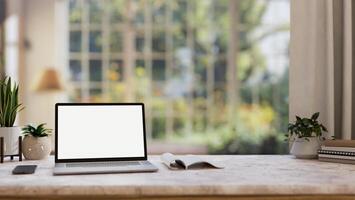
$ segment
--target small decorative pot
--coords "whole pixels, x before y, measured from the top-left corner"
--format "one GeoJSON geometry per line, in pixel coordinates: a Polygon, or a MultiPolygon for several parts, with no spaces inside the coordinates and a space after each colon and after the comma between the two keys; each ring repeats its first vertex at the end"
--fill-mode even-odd
{"type": "Polygon", "coordinates": [[[295,139],[292,145],[290,152],[293,155],[297,158],[306,159],[312,159],[317,158],[318,152],[319,148],[320,150],[321,143],[319,137],[306,137],[309,139],[307,140],[304,138],[295,138],[295,139]]]}
{"type": "Polygon", "coordinates": [[[44,159],[48,157],[51,151],[51,142],[50,137],[33,137],[32,135],[28,135],[24,137],[22,144],[22,149],[24,157],[29,160],[40,160],[44,159]]]}
{"type": "Polygon", "coordinates": [[[14,155],[18,154],[18,148],[19,140],[19,136],[21,136],[21,127],[16,126],[14,127],[0,127],[0,137],[3,137],[4,139],[4,154],[5,156],[10,155],[14,155]]]}

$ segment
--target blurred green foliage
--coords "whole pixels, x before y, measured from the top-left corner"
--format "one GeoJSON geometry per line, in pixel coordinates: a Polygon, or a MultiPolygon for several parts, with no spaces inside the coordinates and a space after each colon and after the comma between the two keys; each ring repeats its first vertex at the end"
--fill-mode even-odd
{"type": "MultiPolygon", "coordinates": [[[[288,116],[288,70],[276,79],[266,70],[267,58],[261,50],[259,42],[279,32],[289,32],[289,24],[283,24],[267,29],[259,29],[262,25],[262,19],[269,5],[269,0],[238,0],[238,19],[230,19],[229,10],[230,0],[174,0],[170,1],[156,0],[112,0],[101,3],[97,0],[91,0],[86,2],[89,6],[89,14],[90,23],[96,24],[101,22],[103,10],[109,11],[111,26],[120,26],[127,21],[126,11],[128,3],[134,15],[131,23],[139,38],[135,40],[140,42],[136,47],[136,52],[144,52],[145,45],[144,31],[148,31],[144,25],[148,21],[145,18],[148,8],[152,15],[151,19],[152,24],[151,53],[164,56],[172,54],[174,66],[167,66],[168,62],[164,60],[152,60],[151,66],[143,60],[136,60],[133,79],[134,87],[126,84],[124,74],[125,64],[121,61],[110,67],[106,74],[109,81],[109,96],[99,95],[92,97],[91,101],[125,101],[126,92],[133,91],[136,101],[146,102],[151,111],[147,117],[151,122],[151,133],[152,139],[195,145],[208,145],[210,153],[237,154],[264,153],[270,154],[287,152],[287,145],[283,143],[283,134],[287,132],[288,116]],[[227,78],[227,58],[229,39],[229,29],[234,20],[239,20],[237,27],[239,32],[238,37],[239,52],[236,58],[239,95],[234,122],[236,126],[232,127],[227,118],[228,109],[227,78]],[[175,81],[180,86],[177,90],[182,90],[181,94],[174,97],[168,95],[166,89],[168,84],[175,81]],[[193,88],[184,93],[183,88],[189,80],[190,67],[193,67],[193,88]],[[167,41],[167,30],[165,26],[168,19],[166,13],[170,8],[171,14],[169,30],[172,36],[172,44],[167,41]],[[211,83],[211,77],[207,78],[211,68],[213,68],[212,91],[208,91],[207,85],[211,83]],[[261,74],[262,78],[256,83],[250,84],[251,80],[257,74],[261,74]],[[171,68],[171,76],[167,77],[167,68],[171,68]],[[168,52],[167,44],[172,45],[172,52],[168,52]],[[172,129],[173,134],[167,134],[168,126],[172,129]],[[209,101],[213,101],[213,108],[207,106],[209,101]],[[184,59],[192,61],[187,67],[184,59]],[[194,52],[192,57],[186,49],[194,52]],[[185,58],[178,57],[182,52],[185,58]],[[192,108],[192,116],[188,116],[192,108]]],[[[124,30],[120,32],[110,32],[110,53],[125,52],[124,44],[124,30]]],[[[70,24],[80,24],[82,19],[82,5],[75,0],[70,0],[70,24]]],[[[96,37],[98,41],[103,39],[96,37]]]]}

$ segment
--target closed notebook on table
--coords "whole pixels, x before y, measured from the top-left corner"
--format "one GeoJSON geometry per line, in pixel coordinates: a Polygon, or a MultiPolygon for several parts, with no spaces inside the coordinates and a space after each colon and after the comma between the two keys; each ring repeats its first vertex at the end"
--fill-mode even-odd
{"type": "Polygon", "coordinates": [[[330,162],[338,163],[347,164],[355,164],[355,160],[338,159],[336,158],[323,157],[319,157],[319,161],[330,162]]]}
{"type": "Polygon", "coordinates": [[[351,147],[355,148],[355,140],[326,140],[323,142],[323,146],[330,147],[351,147]]]}

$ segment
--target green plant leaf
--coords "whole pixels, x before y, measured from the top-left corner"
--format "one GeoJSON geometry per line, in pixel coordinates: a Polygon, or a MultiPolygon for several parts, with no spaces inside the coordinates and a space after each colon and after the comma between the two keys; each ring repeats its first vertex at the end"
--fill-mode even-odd
{"type": "Polygon", "coordinates": [[[27,125],[26,126],[22,128],[22,133],[25,135],[29,135],[29,134],[35,137],[44,137],[48,136],[51,132],[53,130],[45,128],[46,123],[42,123],[37,126],[27,125]]]}
{"type": "Polygon", "coordinates": [[[303,118],[302,121],[304,125],[308,125],[311,124],[311,120],[307,118],[303,118]]]}
{"type": "Polygon", "coordinates": [[[290,135],[290,136],[295,135],[300,138],[315,137],[313,136],[321,137],[323,133],[324,132],[322,131],[327,132],[327,130],[323,125],[318,122],[319,112],[313,114],[311,118],[305,118],[307,117],[302,118],[298,116],[296,116],[296,120],[295,124],[289,123],[288,127],[288,131],[290,135]]]}
{"type": "Polygon", "coordinates": [[[322,125],[320,125],[323,131],[328,132],[327,128],[321,124],[322,125]]]}
{"type": "Polygon", "coordinates": [[[311,118],[313,120],[317,120],[319,116],[319,114],[321,113],[317,112],[313,114],[311,118]]]}
{"type": "Polygon", "coordinates": [[[298,116],[296,116],[296,122],[301,121],[303,120],[298,116]]]}
{"type": "Polygon", "coordinates": [[[19,88],[17,84],[16,83],[12,84],[12,81],[10,77],[5,77],[4,79],[0,80],[0,126],[3,127],[12,127],[15,122],[18,111],[19,112],[24,108],[21,103],[20,105],[18,102],[18,94],[19,88]]]}

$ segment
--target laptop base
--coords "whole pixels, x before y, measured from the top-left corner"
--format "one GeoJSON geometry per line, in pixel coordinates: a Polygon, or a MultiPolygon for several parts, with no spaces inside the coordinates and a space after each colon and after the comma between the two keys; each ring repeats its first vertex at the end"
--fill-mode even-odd
{"type": "Polygon", "coordinates": [[[154,172],[158,171],[158,168],[148,161],[136,161],[140,164],[126,164],[125,161],[114,161],[118,163],[117,164],[116,166],[112,165],[113,162],[111,161],[109,166],[98,166],[103,163],[108,163],[106,162],[93,162],[81,163],[82,166],[69,166],[74,163],[56,163],[53,171],[53,175],[68,175],[91,174],[99,174],[118,173],[122,173],[145,172],[154,172]]]}

